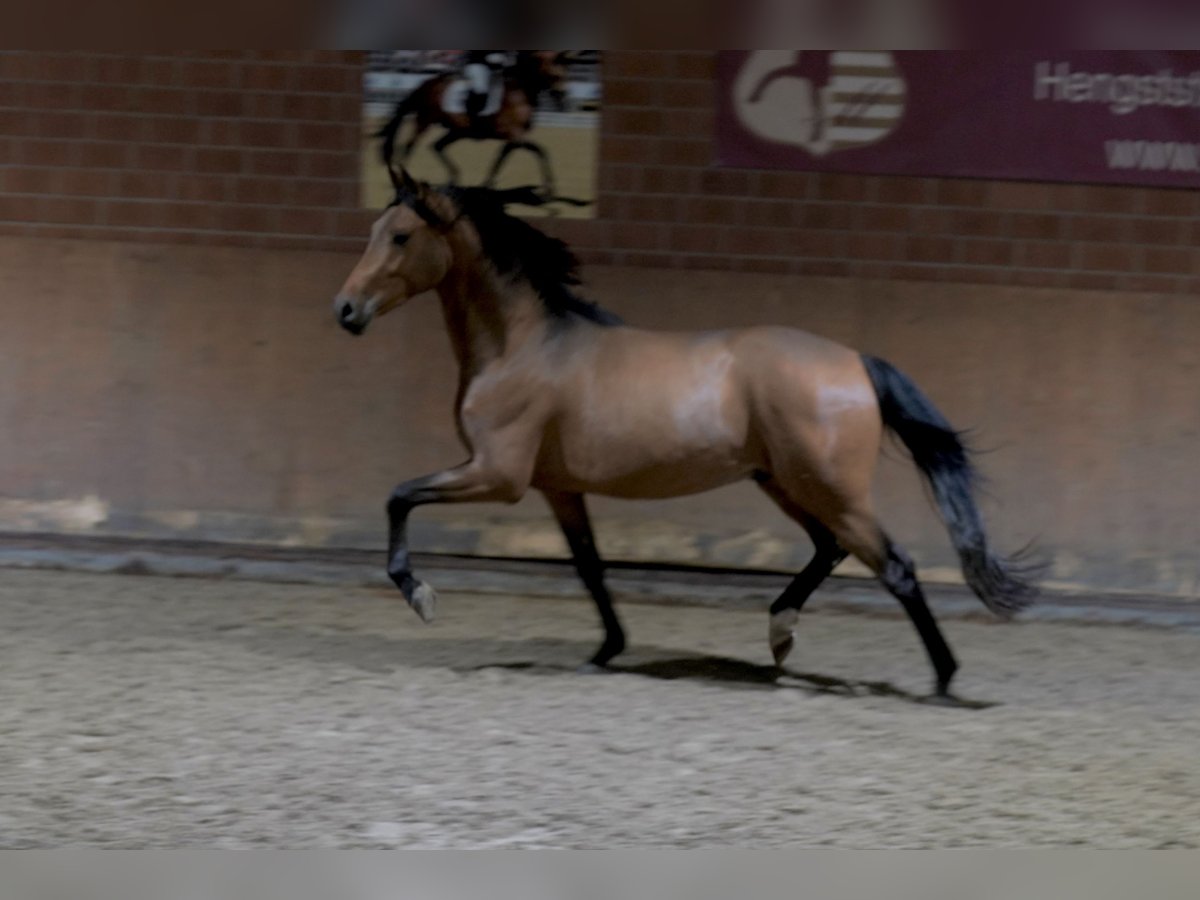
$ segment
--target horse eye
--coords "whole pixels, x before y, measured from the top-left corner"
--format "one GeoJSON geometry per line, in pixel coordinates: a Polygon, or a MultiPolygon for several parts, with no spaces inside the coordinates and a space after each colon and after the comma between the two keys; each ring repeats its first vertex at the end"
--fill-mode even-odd
{"type": "Polygon", "coordinates": [[[392,236],[392,243],[396,246],[403,246],[409,241],[409,234],[397,233],[392,236]]]}

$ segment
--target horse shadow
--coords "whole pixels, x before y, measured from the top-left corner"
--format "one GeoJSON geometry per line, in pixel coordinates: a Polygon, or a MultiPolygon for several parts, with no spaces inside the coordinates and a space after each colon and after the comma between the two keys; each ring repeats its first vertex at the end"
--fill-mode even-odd
{"type": "MultiPolygon", "coordinates": [[[[888,682],[855,680],[808,672],[797,672],[775,666],[718,656],[695,656],[660,659],[629,664],[612,663],[603,670],[582,667],[589,674],[629,675],[668,681],[688,681],[719,685],[735,689],[796,690],[815,695],[830,695],[848,698],[885,697],[921,705],[933,705],[975,710],[988,709],[1000,705],[996,702],[971,700],[955,696],[922,695],[905,690],[888,682]]],[[[499,669],[542,675],[578,675],[582,669],[534,662],[497,662],[472,666],[466,672],[499,669]]]]}
{"type": "Polygon", "coordinates": [[[563,661],[585,659],[594,646],[587,642],[552,638],[506,639],[478,637],[406,638],[363,633],[354,629],[310,629],[276,625],[267,628],[250,626],[221,629],[211,636],[224,641],[234,641],[263,656],[304,660],[313,663],[352,667],[372,674],[388,674],[405,667],[449,669],[463,675],[501,669],[541,677],[638,677],[666,681],[685,681],[743,690],[794,691],[847,698],[884,697],[915,704],[933,704],[968,709],[988,709],[998,703],[917,694],[883,681],[852,680],[818,673],[793,671],[724,656],[673,656],[670,648],[639,646],[628,661],[617,661],[602,670],[563,661]]]}

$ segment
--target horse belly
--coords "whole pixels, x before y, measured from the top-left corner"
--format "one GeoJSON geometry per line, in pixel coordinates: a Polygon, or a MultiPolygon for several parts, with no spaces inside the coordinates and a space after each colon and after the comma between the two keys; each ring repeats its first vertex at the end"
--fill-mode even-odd
{"type": "Polygon", "coordinates": [[[753,454],[747,447],[748,416],[740,399],[732,395],[727,383],[706,385],[693,382],[679,391],[664,390],[661,384],[590,405],[563,416],[550,435],[538,473],[566,484],[569,490],[627,498],[666,498],[702,492],[747,478],[756,469],[753,454]]]}

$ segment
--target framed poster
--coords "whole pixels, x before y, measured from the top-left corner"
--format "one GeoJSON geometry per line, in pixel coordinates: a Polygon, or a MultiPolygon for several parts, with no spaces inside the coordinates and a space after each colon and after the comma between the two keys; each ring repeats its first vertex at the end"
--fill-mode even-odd
{"type": "Polygon", "coordinates": [[[600,52],[581,50],[499,51],[439,50],[370,51],[364,82],[361,203],[379,209],[391,200],[392,188],[384,158],[408,169],[415,177],[433,184],[486,185],[503,188],[535,185],[552,201],[542,208],[513,208],[522,215],[594,216],[601,100],[600,52]]]}

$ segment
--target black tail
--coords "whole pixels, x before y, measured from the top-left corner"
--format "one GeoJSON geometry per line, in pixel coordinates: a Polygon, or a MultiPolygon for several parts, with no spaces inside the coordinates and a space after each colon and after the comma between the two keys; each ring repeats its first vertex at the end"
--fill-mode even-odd
{"type": "Polygon", "coordinates": [[[877,395],[884,424],[896,434],[910,452],[917,466],[929,481],[940,513],[959,556],[966,582],[990,610],[1005,618],[1031,604],[1037,595],[1037,589],[1029,579],[1031,573],[1014,560],[997,556],[988,547],[983,523],[974,499],[977,475],[960,436],[911,379],[884,360],[864,355],[863,360],[877,395]]]}

